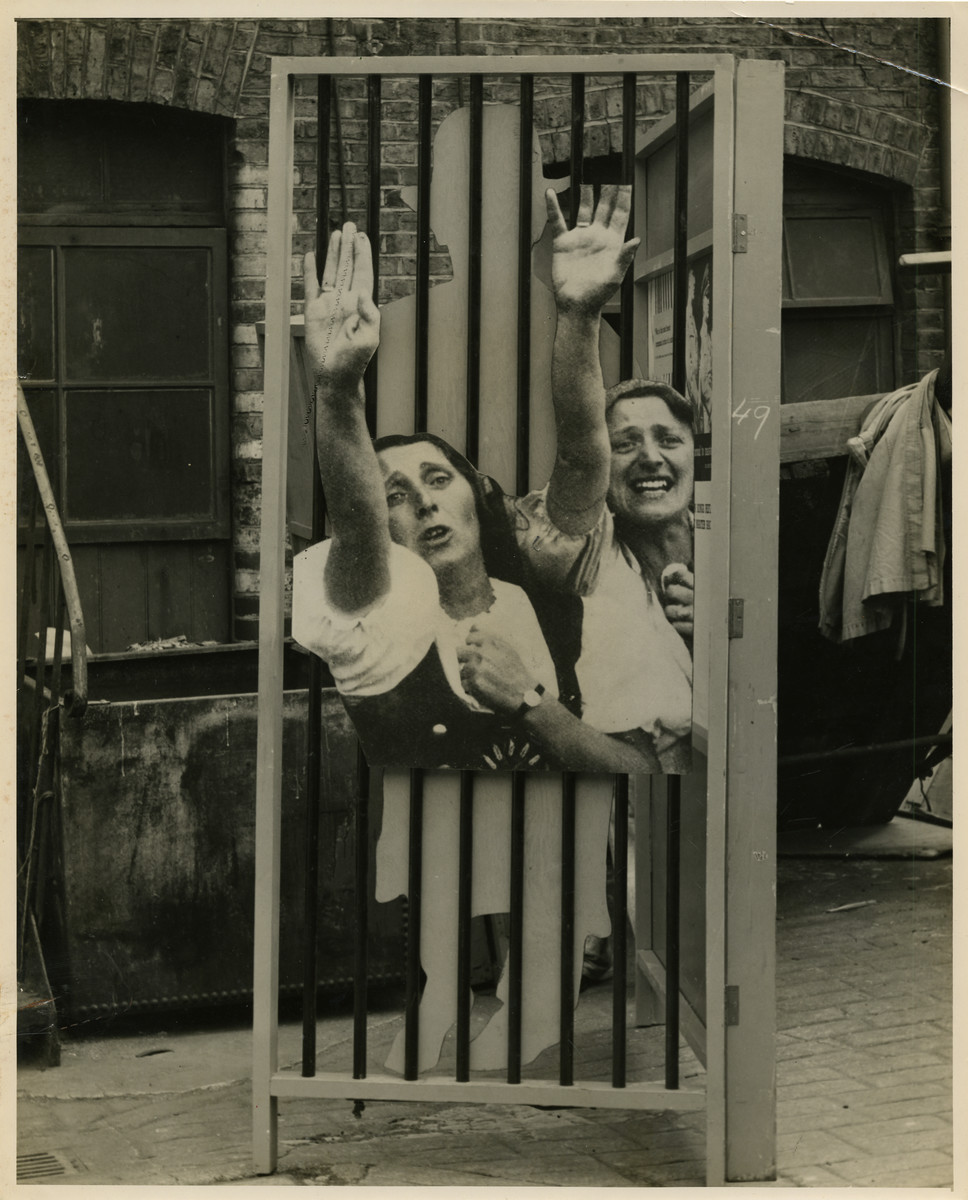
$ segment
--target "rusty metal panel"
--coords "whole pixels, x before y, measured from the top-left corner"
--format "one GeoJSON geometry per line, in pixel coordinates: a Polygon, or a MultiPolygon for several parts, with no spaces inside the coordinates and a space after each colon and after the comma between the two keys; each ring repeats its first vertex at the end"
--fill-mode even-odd
{"type": "MultiPolygon", "coordinates": [[[[254,695],[92,705],[81,728],[65,728],[62,744],[61,810],[65,912],[64,956],[49,966],[71,1016],[237,1003],[251,996],[256,699],[254,695]]],[[[323,818],[320,909],[321,985],[330,987],[352,980],[353,803],[356,765],[355,739],[337,696],[324,693],[323,734],[327,749],[322,770],[323,818]]],[[[295,990],[301,979],[299,941],[303,879],[302,807],[305,784],[306,693],[292,691],[284,696],[283,874],[281,988],[295,990]]],[[[372,904],[371,978],[388,980],[399,970],[403,935],[403,903],[372,904]]]]}

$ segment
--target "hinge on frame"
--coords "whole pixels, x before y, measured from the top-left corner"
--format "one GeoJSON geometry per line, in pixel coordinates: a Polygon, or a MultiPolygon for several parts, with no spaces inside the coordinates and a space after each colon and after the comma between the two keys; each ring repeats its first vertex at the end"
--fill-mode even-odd
{"type": "Polygon", "coordinates": [[[748,249],[748,223],[746,214],[734,213],[732,219],[732,252],[737,253],[746,253],[748,249]]]}
{"type": "Polygon", "coordinates": [[[724,999],[725,1003],[724,1008],[725,1026],[738,1026],[740,1022],[740,1002],[739,987],[735,985],[726,985],[724,999]]]}
{"type": "Polygon", "coordinates": [[[740,598],[730,598],[728,602],[728,639],[742,638],[744,633],[744,600],[740,598]]]}

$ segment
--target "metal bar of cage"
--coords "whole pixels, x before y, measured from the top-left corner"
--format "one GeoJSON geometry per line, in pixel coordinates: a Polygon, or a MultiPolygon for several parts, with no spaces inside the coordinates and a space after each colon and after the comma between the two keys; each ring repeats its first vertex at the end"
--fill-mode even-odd
{"type": "MultiPolygon", "coordinates": [[[[680,901],[680,856],[681,788],[679,776],[669,776],[667,783],[666,861],[666,979],[665,1002],[665,1066],[667,1087],[674,1089],[679,1087],[680,901]]],[[[681,304],[687,292],[689,133],[689,72],[680,72],[676,74],[675,97],[675,216],[673,262],[673,385],[680,394],[685,394],[685,324],[681,304]]]]}
{"type": "MultiPolygon", "coordinates": [[[[302,1074],[308,1078],[315,1074],[318,970],[319,839],[322,724],[322,663],[317,655],[310,655],[307,687],[306,797],[304,835],[303,992],[302,1074]]],[[[317,174],[315,253],[317,284],[321,281],[328,241],[330,185],[329,162],[329,136],[331,112],[331,82],[328,76],[320,75],[317,80],[317,131],[316,152],[317,174]]],[[[322,537],[324,522],[324,500],[319,471],[315,427],[310,430],[313,461],[311,539],[314,543],[322,537]]]]}
{"type": "Polygon", "coordinates": [[[567,772],[562,779],[561,808],[561,870],[560,969],[559,1054],[559,1081],[562,1086],[572,1086],[574,1082],[574,979],[575,903],[576,810],[575,775],[567,772]]]}

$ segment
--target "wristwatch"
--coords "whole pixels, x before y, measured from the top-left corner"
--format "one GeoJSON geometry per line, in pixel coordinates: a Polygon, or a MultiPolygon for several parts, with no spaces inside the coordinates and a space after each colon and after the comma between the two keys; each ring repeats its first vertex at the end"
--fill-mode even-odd
{"type": "Polygon", "coordinates": [[[516,721],[520,719],[541,703],[541,699],[545,692],[545,688],[541,683],[537,683],[534,687],[525,691],[523,696],[522,703],[512,715],[512,720],[516,721]]]}

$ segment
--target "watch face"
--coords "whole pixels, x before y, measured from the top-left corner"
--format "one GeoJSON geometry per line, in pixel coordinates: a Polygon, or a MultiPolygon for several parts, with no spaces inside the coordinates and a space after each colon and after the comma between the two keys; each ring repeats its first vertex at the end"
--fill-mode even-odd
{"type": "Polygon", "coordinates": [[[530,689],[524,693],[523,702],[530,707],[535,707],[541,703],[541,695],[534,689],[530,689]]]}

